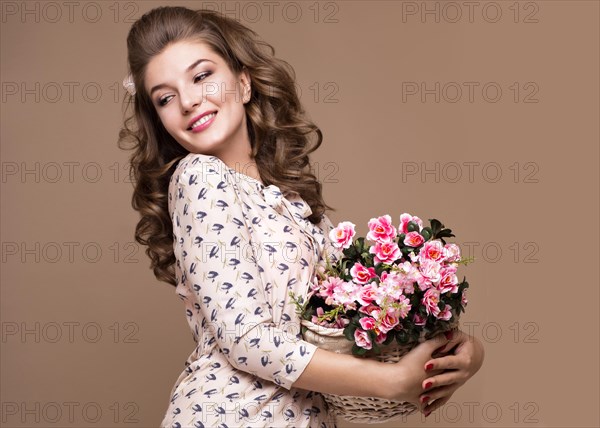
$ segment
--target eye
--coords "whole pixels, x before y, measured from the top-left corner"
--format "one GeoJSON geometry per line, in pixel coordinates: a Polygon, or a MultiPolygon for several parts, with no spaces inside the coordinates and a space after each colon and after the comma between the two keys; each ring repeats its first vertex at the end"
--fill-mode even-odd
{"type": "Polygon", "coordinates": [[[200,73],[194,77],[194,83],[198,83],[199,81],[203,80],[207,77],[212,74],[211,72],[207,71],[208,72],[204,72],[200,73]]]}
{"type": "Polygon", "coordinates": [[[167,96],[160,98],[158,101],[159,106],[163,106],[169,101],[172,96],[167,96]]]}
{"type": "MultiPolygon", "coordinates": [[[[211,75],[212,73],[211,71],[207,71],[197,74],[194,78],[192,82],[197,83],[203,80],[207,77],[211,75]]],[[[158,101],[158,105],[161,107],[167,104],[173,96],[169,95],[161,98],[158,101]]]]}

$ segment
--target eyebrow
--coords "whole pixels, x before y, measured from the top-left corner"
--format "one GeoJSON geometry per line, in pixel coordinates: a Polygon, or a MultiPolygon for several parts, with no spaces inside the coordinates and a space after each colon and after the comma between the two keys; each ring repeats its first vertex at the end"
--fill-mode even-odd
{"type": "MultiPolygon", "coordinates": [[[[214,62],[208,59],[198,59],[193,63],[189,66],[187,68],[184,72],[188,72],[195,68],[195,67],[201,63],[206,61],[215,63],[214,62]]],[[[163,83],[155,86],[150,90],[150,97],[157,90],[161,89],[168,86],[168,85],[163,83]]]]}

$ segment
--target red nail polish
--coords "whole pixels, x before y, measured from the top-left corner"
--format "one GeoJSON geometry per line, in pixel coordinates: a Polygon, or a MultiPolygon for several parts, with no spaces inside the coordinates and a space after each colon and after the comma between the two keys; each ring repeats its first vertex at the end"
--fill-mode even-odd
{"type": "Polygon", "coordinates": [[[426,382],[426,383],[424,387],[424,389],[427,389],[431,387],[432,386],[432,382],[430,381],[426,382]]]}
{"type": "Polygon", "coordinates": [[[425,370],[428,371],[432,369],[433,367],[433,363],[429,363],[425,366],[425,370]]]}
{"type": "Polygon", "coordinates": [[[448,331],[444,333],[445,337],[449,340],[451,340],[453,336],[453,331],[448,331]]]}
{"type": "Polygon", "coordinates": [[[428,401],[430,397],[428,396],[424,396],[423,398],[422,396],[421,402],[424,403],[428,402],[428,401]]]}
{"type": "Polygon", "coordinates": [[[444,345],[434,350],[433,354],[440,352],[444,352],[443,351],[446,347],[446,345],[444,345]]]}
{"type": "Polygon", "coordinates": [[[425,415],[425,417],[427,417],[432,413],[430,412],[426,412],[425,415]]]}

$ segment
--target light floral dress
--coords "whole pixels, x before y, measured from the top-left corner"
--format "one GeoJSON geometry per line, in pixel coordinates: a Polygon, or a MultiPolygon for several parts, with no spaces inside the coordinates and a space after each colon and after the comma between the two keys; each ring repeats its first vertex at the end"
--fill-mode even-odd
{"type": "Polygon", "coordinates": [[[191,153],[178,163],[170,181],[168,204],[173,226],[177,284],[176,293],[184,301],[186,317],[197,345],[185,363],[185,368],[172,388],[170,403],[160,427],[335,427],[335,421],[328,411],[321,394],[292,387],[315,353],[316,346],[301,339],[300,319],[288,293],[305,296],[317,266],[324,263],[324,251],[335,259],[337,251],[330,244],[328,233],[334,226],[325,214],[317,226],[306,219],[312,212],[309,205],[295,192],[285,197],[276,185],[264,186],[260,181],[236,171],[214,156],[191,153]]]}

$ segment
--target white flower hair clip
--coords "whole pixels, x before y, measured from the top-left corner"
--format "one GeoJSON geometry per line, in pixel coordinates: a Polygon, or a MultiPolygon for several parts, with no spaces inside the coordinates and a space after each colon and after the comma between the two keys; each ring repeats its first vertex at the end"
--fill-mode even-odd
{"type": "Polygon", "coordinates": [[[123,86],[131,96],[134,96],[136,92],[135,83],[134,85],[132,74],[130,73],[124,78],[123,82],[123,86]]]}

